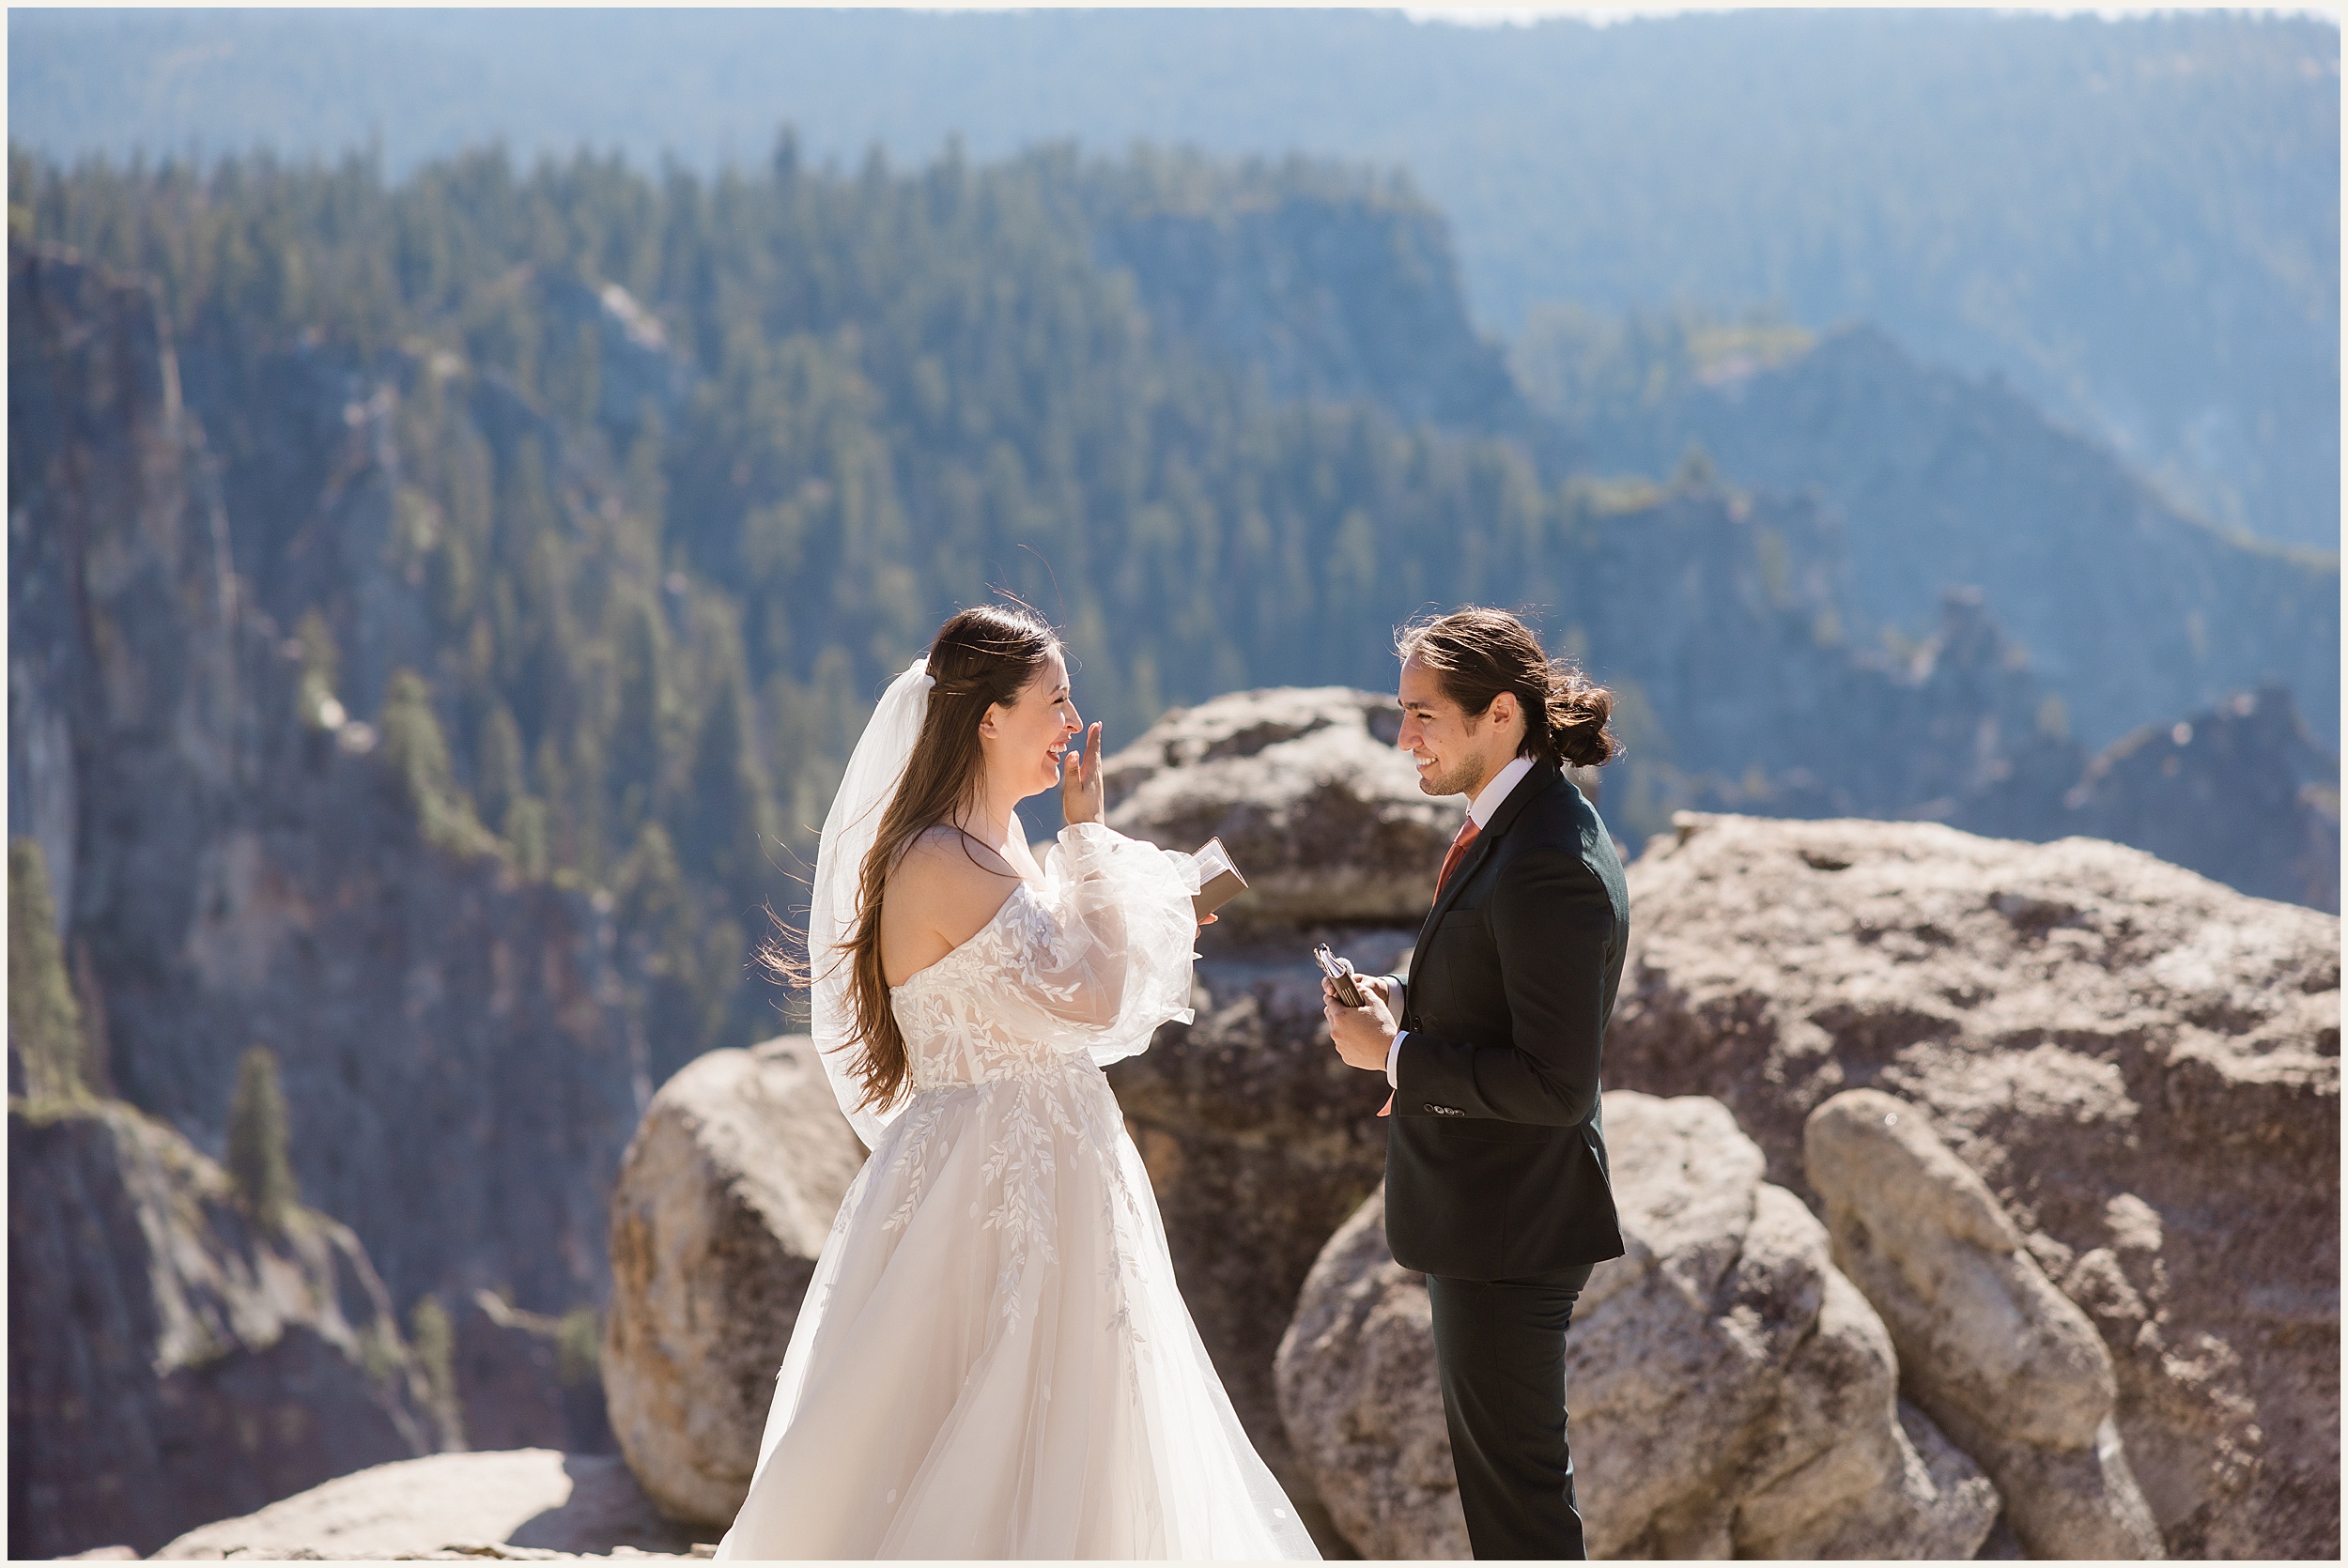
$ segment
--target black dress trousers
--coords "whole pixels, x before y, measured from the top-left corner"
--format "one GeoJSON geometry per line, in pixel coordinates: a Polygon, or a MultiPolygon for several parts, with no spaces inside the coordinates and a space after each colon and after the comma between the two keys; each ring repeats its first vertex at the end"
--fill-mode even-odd
{"type": "Polygon", "coordinates": [[[1488,1282],[1428,1275],[1442,1394],[1472,1550],[1476,1559],[1585,1559],[1583,1525],[1575,1504],[1573,1471],[1567,1432],[1565,1342],[1575,1301],[1591,1275],[1590,1265],[1524,1278],[1488,1282]]]}

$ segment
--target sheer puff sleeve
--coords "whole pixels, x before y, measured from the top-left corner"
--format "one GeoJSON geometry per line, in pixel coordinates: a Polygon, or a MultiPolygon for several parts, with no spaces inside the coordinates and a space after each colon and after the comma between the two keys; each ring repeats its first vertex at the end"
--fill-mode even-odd
{"type": "Polygon", "coordinates": [[[1125,837],[1097,822],[1064,827],[1044,861],[1045,879],[1017,914],[1015,996],[1035,1014],[1022,1026],[1058,1051],[1085,1051],[1101,1066],[1141,1053],[1162,1022],[1191,1021],[1193,944],[1197,927],[1193,900],[1200,882],[1194,857],[1125,837]]]}

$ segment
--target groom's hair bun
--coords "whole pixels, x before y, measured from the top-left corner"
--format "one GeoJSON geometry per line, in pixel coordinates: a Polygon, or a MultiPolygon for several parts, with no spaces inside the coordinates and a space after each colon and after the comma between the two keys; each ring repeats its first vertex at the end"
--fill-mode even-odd
{"type": "Polygon", "coordinates": [[[1502,691],[1512,693],[1526,722],[1522,754],[1544,761],[1584,767],[1599,766],[1620,753],[1621,744],[1608,724],[1613,698],[1568,659],[1549,657],[1532,631],[1516,616],[1504,610],[1471,606],[1444,616],[1407,624],[1397,632],[1397,652],[1406,662],[1414,657],[1435,676],[1441,691],[1472,717],[1484,714],[1502,691]]]}

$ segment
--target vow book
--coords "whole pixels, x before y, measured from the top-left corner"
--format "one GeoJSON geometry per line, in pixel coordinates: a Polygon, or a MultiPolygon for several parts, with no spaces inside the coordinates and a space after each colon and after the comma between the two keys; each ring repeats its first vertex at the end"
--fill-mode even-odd
{"type": "Polygon", "coordinates": [[[1247,884],[1237,869],[1218,837],[1210,838],[1195,854],[1202,885],[1194,899],[1196,915],[1202,919],[1246,888],[1247,884]]]}

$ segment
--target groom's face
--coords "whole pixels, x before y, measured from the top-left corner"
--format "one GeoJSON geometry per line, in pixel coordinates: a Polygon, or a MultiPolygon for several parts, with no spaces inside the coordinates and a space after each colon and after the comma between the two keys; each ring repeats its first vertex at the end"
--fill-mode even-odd
{"type": "Polygon", "coordinates": [[[1474,794],[1495,773],[1510,753],[1506,721],[1498,699],[1484,715],[1473,716],[1444,692],[1436,676],[1413,657],[1403,665],[1398,697],[1404,717],[1397,745],[1413,757],[1421,790],[1430,795],[1474,794]]]}

